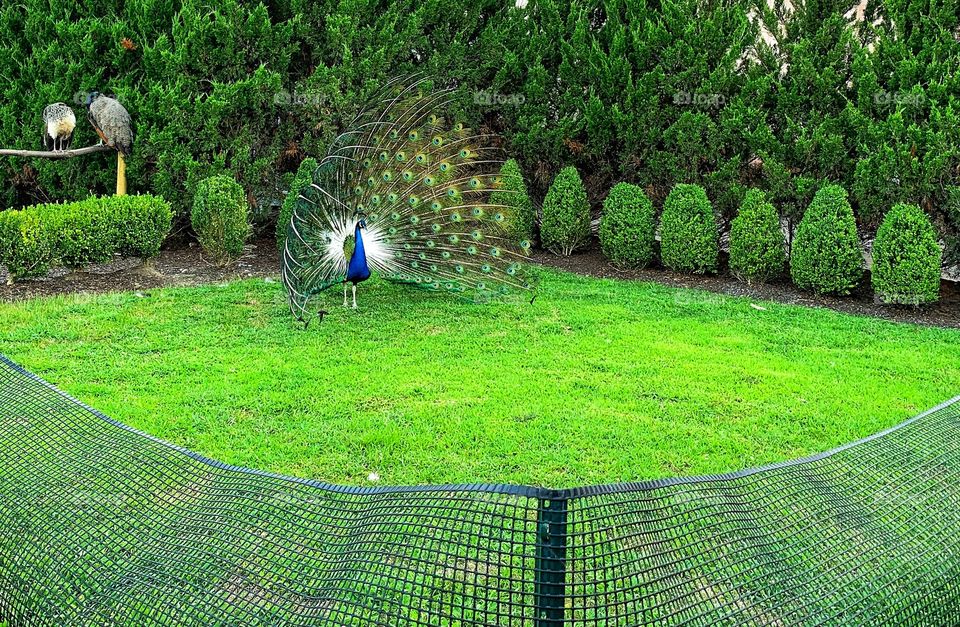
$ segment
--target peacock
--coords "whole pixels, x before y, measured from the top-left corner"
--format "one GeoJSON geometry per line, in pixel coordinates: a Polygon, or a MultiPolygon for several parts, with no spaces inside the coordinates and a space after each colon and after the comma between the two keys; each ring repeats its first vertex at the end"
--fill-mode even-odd
{"type": "MultiPolygon", "coordinates": [[[[490,135],[476,134],[461,123],[447,122],[444,112],[454,99],[454,89],[430,89],[430,80],[422,78],[398,79],[387,84],[334,142],[313,173],[312,182],[300,191],[287,230],[282,256],[282,278],[293,314],[308,325],[307,303],[322,291],[343,284],[343,306],[357,308],[357,286],[375,273],[389,280],[428,289],[444,291],[480,301],[507,294],[528,294],[532,302],[537,286],[528,266],[530,241],[515,241],[510,235],[513,209],[510,203],[491,204],[490,193],[506,188],[498,167],[503,163],[490,135]]],[[[326,310],[316,311],[322,320],[326,310]]]]}

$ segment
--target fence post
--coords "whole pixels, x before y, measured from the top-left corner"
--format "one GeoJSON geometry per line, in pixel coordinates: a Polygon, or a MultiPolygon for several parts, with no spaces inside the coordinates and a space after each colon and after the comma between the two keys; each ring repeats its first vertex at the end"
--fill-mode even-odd
{"type": "Polygon", "coordinates": [[[536,627],[555,627],[563,625],[566,610],[565,605],[566,597],[565,593],[567,522],[568,499],[559,492],[539,499],[537,527],[537,547],[534,573],[535,579],[535,606],[536,612],[535,623],[536,627]]]}

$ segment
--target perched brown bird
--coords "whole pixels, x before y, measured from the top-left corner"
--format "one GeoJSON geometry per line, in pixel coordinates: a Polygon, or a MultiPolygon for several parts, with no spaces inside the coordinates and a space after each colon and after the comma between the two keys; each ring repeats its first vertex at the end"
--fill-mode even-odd
{"type": "Polygon", "coordinates": [[[131,117],[125,108],[115,99],[93,92],[86,98],[86,104],[88,108],[88,119],[103,142],[117,150],[122,156],[127,157],[131,154],[133,149],[134,137],[131,117]]]}
{"type": "Polygon", "coordinates": [[[73,110],[66,104],[59,102],[47,106],[43,112],[44,129],[43,138],[43,145],[47,150],[54,151],[69,150],[76,124],[76,120],[73,110]]]}

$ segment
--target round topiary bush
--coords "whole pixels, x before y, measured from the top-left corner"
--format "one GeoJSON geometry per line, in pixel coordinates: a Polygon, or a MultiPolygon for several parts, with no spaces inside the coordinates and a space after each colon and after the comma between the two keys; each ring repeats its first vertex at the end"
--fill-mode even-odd
{"type": "Polygon", "coordinates": [[[764,282],[780,277],[783,273],[787,264],[786,245],[779,217],[775,208],[766,198],[764,192],[758,189],[751,189],[747,193],[737,215],[731,223],[729,261],[731,273],[739,279],[748,282],[764,282]]]}
{"type": "Polygon", "coordinates": [[[613,187],[604,203],[599,234],[603,254],[613,263],[627,267],[640,268],[647,266],[652,260],[654,255],[655,227],[654,206],[640,187],[626,183],[619,183],[613,187]]]}
{"type": "Polygon", "coordinates": [[[661,247],[661,258],[665,266],[676,271],[702,274],[716,272],[718,266],[719,248],[719,237],[717,224],[713,209],[704,189],[698,185],[678,184],[672,190],[665,201],[660,223],[661,247]]]}
{"type": "Polygon", "coordinates": [[[942,253],[938,244],[934,228],[928,217],[918,206],[909,204],[896,204],[886,215],[878,230],[873,246],[873,266],[871,278],[873,287],[879,300],[884,303],[917,305],[939,301],[942,253]]]}
{"type": "Polygon", "coordinates": [[[313,182],[313,177],[318,165],[317,161],[311,157],[307,157],[300,164],[290,186],[281,208],[277,223],[276,234],[278,248],[282,250],[286,241],[287,231],[298,198],[301,191],[313,182]]]}
{"type": "Polygon", "coordinates": [[[217,175],[203,180],[198,184],[191,214],[191,223],[202,247],[218,264],[225,265],[238,258],[242,254],[244,245],[251,232],[248,215],[249,208],[243,189],[233,178],[223,175],[217,175]]]}
{"type": "Polygon", "coordinates": [[[544,200],[541,227],[541,240],[543,247],[558,255],[569,256],[574,251],[588,243],[590,239],[590,208],[584,185],[575,167],[569,166],[562,169],[551,186],[544,200]]]}
{"type": "Polygon", "coordinates": [[[863,259],[854,216],[845,190],[840,185],[830,184],[819,189],[804,215],[797,230],[790,261],[790,269],[794,284],[803,289],[809,289],[820,294],[847,294],[858,285],[863,275],[863,259]]]}
{"type": "Polygon", "coordinates": [[[502,179],[502,189],[492,193],[490,201],[491,205],[499,206],[511,217],[507,230],[510,237],[518,242],[532,240],[535,218],[535,211],[527,190],[519,164],[515,159],[510,159],[505,162],[500,171],[500,175],[502,179]]]}

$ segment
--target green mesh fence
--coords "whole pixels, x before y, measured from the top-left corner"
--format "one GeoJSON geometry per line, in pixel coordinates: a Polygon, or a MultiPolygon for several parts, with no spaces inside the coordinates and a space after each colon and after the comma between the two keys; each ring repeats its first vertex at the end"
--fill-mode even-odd
{"type": "Polygon", "coordinates": [[[729,475],[563,490],[497,485],[349,488],[290,478],[224,465],[142,434],[87,408],[3,358],[0,362],[0,620],[19,625],[669,625],[958,624],[960,614],[960,402],[956,399],[876,436],[818,456],[729,475]]]}

